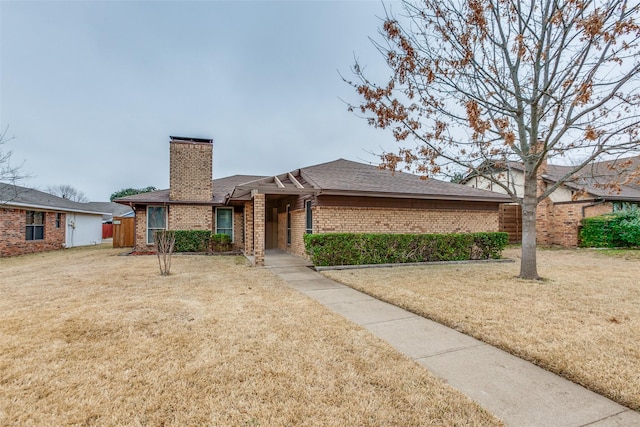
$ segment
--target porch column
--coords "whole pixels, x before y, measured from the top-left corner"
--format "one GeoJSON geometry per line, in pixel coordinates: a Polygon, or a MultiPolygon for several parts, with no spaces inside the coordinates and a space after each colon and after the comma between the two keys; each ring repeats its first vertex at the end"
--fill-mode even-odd
{"type": "Polygon", "coordinates": [[[255,266],[264,266],[265,236],[265,195],[263,194],[255,193],[253,199],[253,223],[254,235],[253,239],[254,243],[254,262],[255,266]]]}
{"type": "Polygon", "coordinates": [[[254,256],[254,242],[253,238],[254,234],[253,201],[246,201],[244,204],[244,213],[245,217],[244,226],[245,245],[244,250],[245,255],[250,256],[254,256]]]}

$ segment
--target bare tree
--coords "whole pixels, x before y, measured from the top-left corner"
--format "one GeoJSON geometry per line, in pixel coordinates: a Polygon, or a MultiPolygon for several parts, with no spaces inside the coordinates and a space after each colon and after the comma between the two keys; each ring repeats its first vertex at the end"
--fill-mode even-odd
{"type": "Polygon", "coordinates": [[[391,169],[403,167],[428,175],[459,171],[480,175],[500,186],[522,207],[523,227],[520,278],[538,279],[536,256],[536,206],[576,173],[595,160],[611,159],[639,149],[640,29],[638,23],[639,5],[622,0],[434,0],[404,1],[400,16],[388,12],[380,30],[381,40],[374,43],[383,55],[392,73],[390,79],[382,84],[371,81],[357,61],[353,68],[355,79],[349,82],[363,98],[362,102],[349,107],[366,117],[372,126],[391,129],[400,146],[397,153],[382,153],[383,167],[391,169]],[[537,187],[537,175],[545,160],[559,157],[579,159],[570,173],[543,191],[537,187]],[[520,197],[494,173],[509,161],[521,162],[524,169],[524,194],[520,197]]]}
{"type": "Polygon", "coordinates": [[[47,193],[70,200],[76,202],[85,203],[89,201],[83,192],[70,185],[66,184],[62,184],[60,185],[48,186],[46,190],[47,193]]]}
{"type": "Polygon", "coordinates": [[[17,166],[11,164],[11,158],[14,153],[10,150],[3,149],[5,145],[14,138],[7,136],[8,131],[8,127],[6,127],[0,134],[0,182],[10,184],[15,184],[22,179],[26,178],[28,176],[22,172],[22,164],[17,166]]]}
{"type": "Polygon", "coordinates": [[[10,162],[13,154],[11,150],[7,150],[4,148],[6,144],[14,138],[7,136],[8,130],[7,126],[0,134],[0,206],[15,199],[24,190],[16,184],[29,176],[23,172],[22,165],[15,166],[10,162]]]}
{"type": "Polygon", "coordinates": [[[173,254],[175,243],[175,232],[171,230],[159,230],[154,233],[154,240],[156,252],[158,258],[160,273],[161,276],[166,276],[170,275],[172,254],[173,254]]]}

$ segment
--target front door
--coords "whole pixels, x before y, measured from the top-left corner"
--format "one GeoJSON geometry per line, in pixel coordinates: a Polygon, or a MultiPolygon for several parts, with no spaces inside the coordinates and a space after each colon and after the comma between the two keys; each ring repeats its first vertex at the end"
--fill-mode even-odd
{"type": "Polygon", "coordinates": [[[266,209],[265,237],[265,249],[274,249],[278,248],[278,211],[276,207],[266,209]]]}

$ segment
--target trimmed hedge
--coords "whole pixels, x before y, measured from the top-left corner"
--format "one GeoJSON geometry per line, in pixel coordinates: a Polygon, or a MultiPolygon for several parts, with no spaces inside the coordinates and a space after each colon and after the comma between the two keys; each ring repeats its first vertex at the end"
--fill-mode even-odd
{"type": "Polygon", "coordinates": [[[629,210],[582,219],[582,227],[580,231],[580,247],[601,247],[605,248],[628,247],[640,247],[640,210],[629,210]]]}
{"type": "Polygon", "coordinates": [[[501,232],[489,233],[423,234],[365,234],[343,233],[319,234],[304,234],[305,248],[315,266],[401,263],[444,261],[489,259],[500,259],[502,251],[508,243],[508,234],[501,232]]]}
{"type": "Polygon", "coordinates": [[[225,252],[231,250],[232,246],[231,236],[224,234],[211,234],[211,247],[214,252],[225,252]]]}
{"type": "Polygon", "coordinates": [[[208,252],[211,244],[211,231],[205,230],[175,230],[175,243],[174,252],[208,252]]]}

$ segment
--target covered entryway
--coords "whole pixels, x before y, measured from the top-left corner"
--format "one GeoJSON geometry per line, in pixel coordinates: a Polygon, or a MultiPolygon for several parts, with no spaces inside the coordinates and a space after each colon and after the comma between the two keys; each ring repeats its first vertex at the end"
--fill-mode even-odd
{"type": "Polygon", "coordinates": [[[256,266],[264,265],[265,250],[280,249],[288,250],[291,244],[303,245],[301,236],[304,232],[304,222],[300,222],[300,218],[292,218],[291,211],[304,215],[304,199],[313,197],[318,191],[305,181],[299,171],[266,178],[243,185],[236,186],[230,198],[236,203],[243,202],[245,218],[244,225],[245,247],[245,255],[252,257],[253,261],[256,266]]]}
{"type": "Polygon", "coordinates": [[[266,217],[265,220],[265,249],[278,249],[278,210],[277,206],[274,206],[273,201],[267,198],[267,206],[265,210],[266,217]]]}

